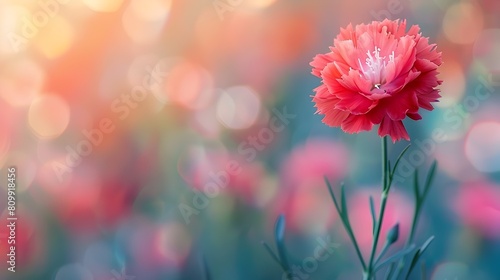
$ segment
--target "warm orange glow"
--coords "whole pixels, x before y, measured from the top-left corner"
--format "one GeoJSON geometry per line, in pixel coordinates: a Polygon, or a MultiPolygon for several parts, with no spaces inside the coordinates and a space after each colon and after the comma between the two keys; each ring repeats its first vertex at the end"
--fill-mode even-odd
{"type": "Polygon", "coordinates": [[[177,65],[173,66],[167,74],[165,82],[165,90],[169,99],[187,108],[194,109],[205,107],[212,101],[213,89],[213,80],[210,74],[200,66],[191,62],[185,61],[181,61],[177,65]]]}
{"type": "Polygon", "coordinates": [[[455,60],[450,59],[445,62],[440,69],[440,79],[446,81],[454,81],[452,82],[443,83],[440,88],[443,93],[440,102],[436,103],[436,106],[444,108],[453,106],[457,104],[464,97],[465,91],[466,81],[462,66],[455,60]]]}
{"type": "Polygon", "coordinates": [[[97,12],[114,12],[118,10],[121,6],[123,4],[123,0],[108,0],[104,1],[98,0],[83,0],[83,3],[88,7],[93,10],[97,12]]]}
{"type": "Polygon", "coordinates": [[[57,137],[62,134],[67,127],[70,119],[70,110],[68,104],[60,97],[53,95],[43,95],[33,101],[29,109],[28,121],[30,126],[35,134],[37,136],[41,139],[52,139],[57,137]]]}
{"type": "Polygon", "coordinates": [[[40,29],[39,33],[35,39],[34,43],[39,50],[49,59],[53,59],[61,56],[67,52],[75,39],[75,32],[73,28],[67,20],[61,17],[57,17],[51,18],[47,24],[47,25],[40,29]]]}
{"type": "Polygon", "coordinates": [[[454,4],[453,6],[449,7],[443,19],[443,30],[447,39],[456,44],[470,44],[475,41],[483,27],[483,14],[480,8],[473,4],[464,2],[462,3],[454,4]]]}

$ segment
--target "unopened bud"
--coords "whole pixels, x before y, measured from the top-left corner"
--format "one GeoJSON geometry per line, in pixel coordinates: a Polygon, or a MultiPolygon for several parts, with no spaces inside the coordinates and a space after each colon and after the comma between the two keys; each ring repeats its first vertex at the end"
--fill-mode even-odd
{"type": "Polygon", "coordinates": [[[389,231],[387,234],[387,242],[389,245],[394,243],[398,240],[399,234],[399,223],[396,223],[389,231]]]}

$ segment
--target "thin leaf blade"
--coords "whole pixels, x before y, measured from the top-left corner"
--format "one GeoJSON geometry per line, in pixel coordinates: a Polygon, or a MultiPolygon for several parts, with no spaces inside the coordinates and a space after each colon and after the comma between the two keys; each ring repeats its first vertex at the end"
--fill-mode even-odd
{"type": "Polygon", "coordinates": [[[391,182],[393,177],[394,173],[395,175],[395,171],[396,171],[400,161],[404,155],[408,150],[410,148],[411,144],[408,144],[402,151],[396,160],[393,169],[392,167],[391,176],[391,182]]]}
{"type": "Polygon", "coordinates": [[[416,251],[413,257],[408,271],[406,275],[405,279],[409,279],[408,278],[415,266],[418,262],[420,258],[428,247],[432,242],[434,240],[434,236],[431,236],[430,238],[426,240],[422,246],[416,251]]]}
{"type": "Polygon", "coordinates": [[[205,257],[202,254],[201,258],[203,269],[203,274],[205,278],[203,279],[208,280],[212,280],[212,279],[208,265],[205,257]]]}
{"type": "Polygon", "coordinates": [[[375,208],[373,196],[370,195],[369,200],[370,205],[370,209],[372,220],[372,234],[374,234],[376,226],[376,219],[375,208]]]}
{"type": "Polygon", "coordinates": [[[410,253],[414,250],[415,246],[413,244],[403,249],[394,254],[383,261],[375,267],[375,271],[379,270],[381,267],[388,263],[394,262],[404,256],[410,253]]]}
{"type": "Polygon", "coordinates": [[[278,252],[279,259],[281,263],[285,269],[285,271],[288,271],[289,269],[284,242],[285,228],[286,224],[285,217],[282,213],[277,219],[275,225],[275,240],[278,252]]]}
{"type": "Polygon", "coordinates": [[[324,180],[327,186],[331,197],[334,203],[336,209],[339,215],[342,216],[342,213],[338,204],[337,200],[333,191],[333,189],[327,177],[325,176],[324,175],[324,180]]]}
{"type": "Polygon", "coordinates": [[[346,200],[345,193],[344,183],[341,183],[341,209],[342,215],[346,218],[348,217],[348,213],[346,200]]]}
{"type": "Polygon", "coordinates": [[[270,254],[273,259],[274,260],[284,269],[285,269],[283,265],[279,259],[279,258],[273,251],[267,243],[263,241],[261,241],[261,243],[269,254],[270,254]]]}
{"type": "Polygon", "coordinates": [[[418,204],[420,200],[420,191],[418,175],[418,169],[416,169],[414,173],[413,188],[415,198],[418,204]]]}
{"type": "Polygon", "coordinates": [[[437,166],[437,161],[435,160],[434,159],[433,163],[430,168],[425,182],[424,189],[423,193],[422,198],[425,199],[432,183],[436,174],[437,166]]]}

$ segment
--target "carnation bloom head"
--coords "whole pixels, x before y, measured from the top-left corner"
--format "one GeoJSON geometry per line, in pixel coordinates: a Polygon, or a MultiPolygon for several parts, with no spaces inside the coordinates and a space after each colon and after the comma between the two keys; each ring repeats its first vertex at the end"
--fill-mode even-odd
{"type": "Polygon", "coordinates": [[[419,109],[433,110],[432,102],[436,102],[440,96],[437,87],[442,82],[437,77],[437,67],[442,64],[441,53],[437,52],[435,44],[429,44],[428,38],[422,37],[419,27],[414,25],[406,33],[406,21],[392,21],[387,19],[381,22],[375,21],[370,24],[350,25],[343,29],[335,39],[329,53],[317,55],[311,63],[312,74],[322,79],[322,84],[316,88],[313,100],[316,104],[317,113],[324,115],[323,122],[329,126],[340,127],[347,133],[354,133],[371,130],[374,124],[380,124],[378,131],[380,136],[389,135],[394,142],[403,139],[410,140],[402,121],[407,116],[415,121],[421,119],[419,109]]]}

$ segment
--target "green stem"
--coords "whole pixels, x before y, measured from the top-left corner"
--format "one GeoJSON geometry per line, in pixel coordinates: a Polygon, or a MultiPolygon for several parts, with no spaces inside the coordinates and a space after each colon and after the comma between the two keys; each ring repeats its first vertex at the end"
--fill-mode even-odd
{"type": "Polygon", "coordinates": [[[389,174],[388,161],[387,142],[387,136],[384,136],[382,139],[382,178],[383,188],[384,192],[387,188],[389,188],[388,184],[389,174]]]}
{"type": "Polygon", "coordinates": [[[372,245],[369,261],[368,268],[363,272],[364,279],[368,280],[372,279],[374,272],[374,268],[375,254],[376,252],[380,234],[387,201],[388,196],[391,184],[389,180],[388,160],[387,143],[387,137],[385,136],[382,140],[382,189],[383,189],[381,197],[380,209],[379,216],[377,220],[372,245]]]}

